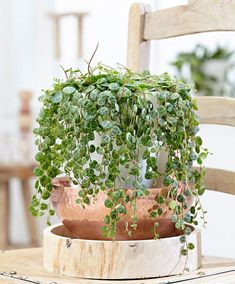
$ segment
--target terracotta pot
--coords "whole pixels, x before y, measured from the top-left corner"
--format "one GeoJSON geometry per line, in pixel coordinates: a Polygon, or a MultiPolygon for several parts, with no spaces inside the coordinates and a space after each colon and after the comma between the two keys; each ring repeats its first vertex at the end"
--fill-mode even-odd
{"type": "MultiPolygon", "coordinates": [[[[58,178],[53,181],[53,189],[51,193],[51,202],[58,216],[68,230],[75,238],[95,240],[106,240],[102,234],[101,228],[104,224],[104,217],[109,213],[109,209],[104,206],[104,202],[108,196],[103,192],[99,192],[95,202],[91,202],[91,204],[84,209],[75,202],[78,197],[78,189],[70,186],[68,178],[58,178]]],[[[159,222],[158,232],[161,238],[175,236],[180,234],[180,232],[176,230],[174,224],[171,220],[172,212],[167,206],[163,207],[163,213],[159,218],[155,219],[150,218],[149,214],[152,210],[157,208],[156,201],[155,200],[156,196],[163,193],[163,188],[151,188],[149,196],[143,197],[137,199],[137,214],[138,220],[137,225],[137,229],[132,231],[131,237],[130,238],[125,229],[127,221],[130,225],[132,222],[131,217],[133,214],[133,210],[130,204],[127,207],[127,214],[123,216],[121,221],[118,222],[117,227],[116,240],[129,240],[151,239],[154,237],[153,230],[154,223],[159,222]]],[[[131,189],[126,192],[131,194],[131,189]]]]}

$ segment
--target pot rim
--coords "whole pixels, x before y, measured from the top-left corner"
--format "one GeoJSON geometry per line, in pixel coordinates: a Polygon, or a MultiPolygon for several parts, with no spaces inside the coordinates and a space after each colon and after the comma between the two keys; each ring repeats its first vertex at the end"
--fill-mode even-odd
{"type": "MultiPolygon", "coordinates": [[[[55,230],[60,227],[64,227],[64,225],[63,223],[59,223],[51,226],[45,229],[49,231],[47,232],[52,232],[56,238],[61,239],[77,239],[82,242],[103,243],[101,242],[112,243],[118,243],[127,242],[131,244],[132,243],[139,243],[144,242],[142,241],[148,242],[171,239],[178,239],[184,234],[180,234],[176,236],[166,237],[165,237],[158,239],[155,240],[154,238],[150,239],[129,240],[109,240],[103,239],[105,240],[88,239],[84,239],[76,238],[68,236],[62,236],[58,234],[55,233],[55,230]]],[[[196,232],[201,230],[190,225],[186,226],[189,227],[190,227],[192,231],[193,232],[191,233],[196,232]]]]}

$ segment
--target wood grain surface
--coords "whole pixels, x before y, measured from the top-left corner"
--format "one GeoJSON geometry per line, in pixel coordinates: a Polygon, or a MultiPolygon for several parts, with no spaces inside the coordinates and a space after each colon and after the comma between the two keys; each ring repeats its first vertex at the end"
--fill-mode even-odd
{"type": "Polygon", "coordinates": [[[201,268],[194,272],[184,274],[180,276],[175,276],[160,278],[140,280],[130,280],[118,281],[92,280],[61,276],[47,272],[42,265],[42,248],[37,248],[33,249],[28,249],[0,252],[0,284],[26,284],[30,283],[51,284],[106,284],[171,284],[175,283],[204,284],[235,284],[235,260],[212,257],[203,257],[203,264],[201,268]],[[13,278],[9,276],[10,272],[16,272],[13,278]],[[27,281],[18,279],[20,277],[27,278],[27,281]],[[4,271],[6,276],[2,275],[4,271]]]}
{"type": "Polygon", "coordinates": [[[178,6],[146,14],[144,27],[145,26],[143,38],[146,40],[155,39],[161,39],[197,33],[213,31],[235,31],[235,19],[234,15],[235,7],[235,0],[198,0],[196,1],[192,1],[187,5],[178,6]]]}
{"type": "Polygon", "coordinates": [[[150,240],[142,240],[112,241],[76,239],[72,239],[61,224],[48,227],[44,231],[44,240],[43,244],[44,250],[44,266],[48,271],[65,275],[84,278],[107,279],[137,279],[158,277],[178,274],[182,274],[186,266],[189,271],[197,270],[201,265],[201,237],[200,230],[194,230],[188,238],[188,242],[192,242],[196,249],[189,251],[188,257],[180,255],[180,251],[183,245],[180,242],[180,236],[165,238],[158,240],[148,239],[150,240]]]}

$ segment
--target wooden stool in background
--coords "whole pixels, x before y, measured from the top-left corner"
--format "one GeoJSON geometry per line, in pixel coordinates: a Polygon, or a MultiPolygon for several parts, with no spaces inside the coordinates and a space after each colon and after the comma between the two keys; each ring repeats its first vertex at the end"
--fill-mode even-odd
{"type": "MultiPolygon", "coordinates": [[[[19,180],[23,198],[23,205],[25,209],[25,215],[29,230],[30,236],[30,246],[37,246],[38,244],[36,223],[29,211],[29,207],[31,203],[30,180],[34,177],[33,170],[35,166],[32,161],[32,118],[30,105],[30,101],[32,96],[32,92],[27,90],[22,90],[20,93],[20,107],[18,117],[18,127],[19,131],[17,141],[13,144],[18,146],[16,158],[11,155],[12,149],[7,154],[7,161],[3,161],[0,165],[0,249],[4,249],[8,247],[11,247],[10,240],[9,224],[10,220],[10,182],[12,178],[16,178],[19,180]]],[[[4,142],[9,148],[9,141],[4,142]]]]}
{"type": "Polygon", "coordinates": [[[5,249],[11,247],[9,227],[10,219],[10,181],[12,178],[16,178],[20,180],[23,199],[23,205],[25,209],[25,215],[29,231],[30,237],[30,242],[28,246],[33,247],[38,246],[38,239],[37,228],[35,218],[32,217],[29,211],[29,207],[31,202],[30,181],[34,176],[33,171],[35,165],[10,165],[0,165],[0,249],[5,249]]]}
{"type": "Polygon", "coordinates": [[[9,196],[9,180],[7,175],[5,174],[0,174],[0,221],[1,219],[0,224],[1,228],[0,229],[0,249],[3,249],[7,247],[9,243],[9,196]]]}
{"type": "Polygon", "coordinates": [[[90,13],[86,12],[68,12],[64,13],[52,12],[47,14],[49,15],[48,16],[52,18],[54,22],[55,26],[55,56],[58,60],[61,56],[61,47],[60,39],[61,35],[60,28],[60,23],[62,18],[71,16],[76,18],[78,26],[77,30],[78,46],[78,53],[77,51],[78,58],[82,58],[83,54],[83,33],[84,33],[83,29],[83,25],[84,19],[90,13]]]}

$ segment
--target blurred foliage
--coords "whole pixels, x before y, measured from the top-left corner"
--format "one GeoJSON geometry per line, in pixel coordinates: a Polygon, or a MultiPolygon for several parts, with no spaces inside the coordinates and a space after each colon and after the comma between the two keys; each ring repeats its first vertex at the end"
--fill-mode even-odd
{"type": "Polygon", "coordinates": [[[217,46],[214,51],[209,51],[208,48],[202,45],[198,44],[191,52],[185,52],[179,53],[174,61],[169,64],[173,65],[176,68],[178,76],[184,80],[195,84],[196,90],[202,94],[208,96],[216,95],[227,96],[235,96],[233,83],[230,81],[229,76],[231,70],[234,66],[233,56],[235,51],[231,51],[223,47],[217,46]],[[210,72],[205,68],[207,64],[216,61],[219,63],[225,64],[225,68],[222,70],[218,70],[218,76],[216,76],[214,71],[210,72]],[[183,70],[187,65],[191,73],[189,77],[185,76],[183,70]],[[215,85],[218,87],[219,84],[221,86],[217,89],[215,89],[215,85]],[[220,71],[224,74],[219,74],[220,71]]]}

